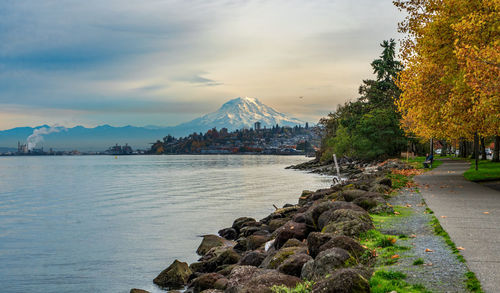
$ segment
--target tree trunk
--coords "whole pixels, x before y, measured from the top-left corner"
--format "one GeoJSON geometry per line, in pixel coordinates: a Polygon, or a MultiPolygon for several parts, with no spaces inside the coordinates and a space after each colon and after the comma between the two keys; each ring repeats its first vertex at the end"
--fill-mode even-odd
{"type": "Polygon", "coordinates": [[[494,148],[492,161],[495,162],[500,162],[500,136],[496,135],[498,136],[495,136],[494,148]]]}
{"type": "Polygon", "coordinates": [[[473,151],[475,162],[475,168],[476,172],[478,170],[479,152],[479,137],[477,133],[477,131],[474,135],[474,153],[473,151]]]}
{"type": "Polygon", "coordinates": [[[440,141],[441,145],[442,145],[441,152],[441,156],[446,156],[447,154],[448,145],[446,141],[440,141]]]}
{"type": "Polygon", "coordinates": [[[459,157],[461,157],[465,158],[466,156],[465,146],[465,142],[464,140],[460,140],[458,145],[459,149],[459,157]]]}
{"type": "Polygon", "coordinates": [[[486,138],[482,137],[480,139],[480,146],[481,160],[487,160],[487,157],[485,149],[486,148],[485,145],[485,139],[486,138]]]}

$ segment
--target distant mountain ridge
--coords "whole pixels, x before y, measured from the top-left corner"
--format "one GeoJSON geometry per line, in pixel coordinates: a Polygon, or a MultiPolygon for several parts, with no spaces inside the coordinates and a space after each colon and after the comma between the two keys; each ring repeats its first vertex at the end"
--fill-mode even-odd
{"type": "MultiPolygon", "coordinates": [[[[121,144],[129,143],[134,149],[141,148],[149,148],[149,144],[169,134],[177,137],[185,136],[194,132],[205,132],[210,129],[216,127],[217,129],[226,128],[230,131],[245,128],[253,128],[254,122],[260,122],[262,127],[271,127],[277,124],[281,126],[305,125],[304,121],[285,115],[262,103],[257,98],[239,97],[225,103],[216,111],[190,121],[171,127],[151,126],[139,127],[131,126],[115,127],[108,125],[103,125],[92,128],[77,126],[60,131],[44,135],[44,140],[36,146],[61,150],[68,150],[77,149],[83,151],[101,151],[116,143],[121,144]]],[[[0,131],[0,147],[9,148],[17,147],[17,142],[25,143],[28,136],[32,135],[35,129],[50,128],[47,124],[35,127],[21,127],[0,131]]]]}

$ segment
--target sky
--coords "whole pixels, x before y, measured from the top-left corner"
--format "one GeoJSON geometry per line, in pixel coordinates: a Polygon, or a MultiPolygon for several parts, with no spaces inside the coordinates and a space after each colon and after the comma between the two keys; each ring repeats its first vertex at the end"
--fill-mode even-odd
{"type": "Polygon", "coordinates": [[[356,98],[362,80],[374,77],[369,63],[381,54],[380,42],[390,38],[399,39],[397,24],[403,16],[392,4],[392,0],[223,0],[84,0],[1,0],[0,5],[0,129],[47,124],[68,126],[83,125],[89,127],[105,124],[116,126],[131,125],[177,125],[213,111],[232,98],[243,96],[255,97],[277,110],[306,121],[314,122],[335,109],[337,104],[356,98]]]}

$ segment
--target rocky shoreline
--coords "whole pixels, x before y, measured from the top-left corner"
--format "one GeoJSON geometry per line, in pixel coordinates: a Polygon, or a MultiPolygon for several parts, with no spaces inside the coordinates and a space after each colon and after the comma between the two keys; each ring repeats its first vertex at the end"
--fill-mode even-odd
{"type": "MultiPolygon", "coordinates": [[[[307,287],[308,292],[370,292],[370,279],[376,259],[376,253],[359,243],[359,235],[375,228],[370,214],[381,214],[394,213],[392,206],[387,203],[393,182],[385,176],[394,169],[407,169],[405,165],[395,160],[389,160],[381,163],[369,165],[357,162],[342,162],[344,174],[349,174],[349,179],[330,188],[314,191],[302,191],[297,204],[287,204],[261,220],[245,217],[237,218],[231,226],[220,230],[217,235],[205,235],[196,252],[200,257],[198,262],[190,264],[176,260],[153,280],[155,284],[169,292],[200,292],[207,293],[226,292],[230,293],[287,292],[285,288],[307,287]]],[[[148,291],[132,288],[131,293],[143,293],[148,291]]],[[[296,169],[306,168],[293,166],[296,169]]]]}

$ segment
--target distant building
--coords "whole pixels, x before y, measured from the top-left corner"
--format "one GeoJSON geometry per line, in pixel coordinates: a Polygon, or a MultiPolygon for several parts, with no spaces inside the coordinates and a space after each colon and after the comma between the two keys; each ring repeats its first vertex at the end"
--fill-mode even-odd
{"type": "Polygon", "coordinates": [[[255,122],[254,125],[254,129],[256,130],[260,130],[261,128],[261,123],[259,122],[255,122]]]}
{"type": "Polygon", "coordinates": [[[17,152],[21,154],[26,154],[28,153],[28,149],[27,144],[21,144],[19,141],[18,143],[18,150],[17,152]]]}

